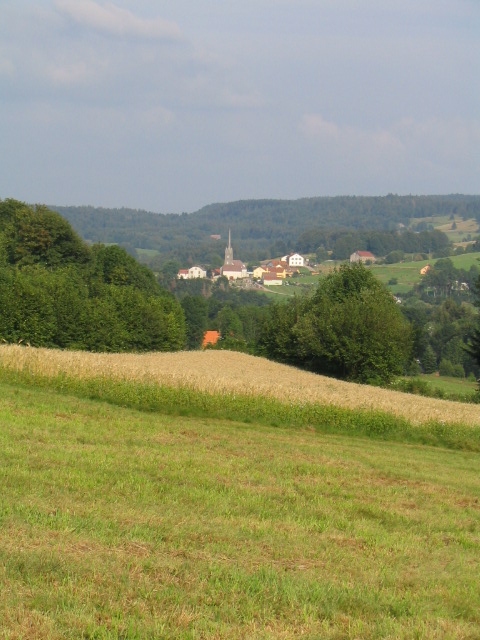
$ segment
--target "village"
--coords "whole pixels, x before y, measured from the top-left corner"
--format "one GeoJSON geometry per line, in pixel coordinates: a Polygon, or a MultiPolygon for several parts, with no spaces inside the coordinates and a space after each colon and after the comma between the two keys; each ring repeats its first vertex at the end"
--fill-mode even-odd
{"type": "MultiPolygon", "coordinates": [[[[310,263],[309,258],[296,253],[290,253],[278,259],[272,259],[264,261],[250,272],[242,260],[233,258],[233,249],[231,243],[231,233],[229,229],[228,245],[225,250],[224,264],[221,268],[208,270],[196,264],[188,269],[179,269],[176,279],[185,279],[208,278],[215,280],[223,276],[232,281],[248,279],[266,287],[282,285],[286,279],[300,273],[300,269],[306,269],[313,275],[318,275],[318,270],[310,263]]],[[[375,257],[370,251],[356,251],[350,257],[350,262],[375,263],[375,257]]],[[[220,239],[220,235],[215,237],[220,239]]]]}

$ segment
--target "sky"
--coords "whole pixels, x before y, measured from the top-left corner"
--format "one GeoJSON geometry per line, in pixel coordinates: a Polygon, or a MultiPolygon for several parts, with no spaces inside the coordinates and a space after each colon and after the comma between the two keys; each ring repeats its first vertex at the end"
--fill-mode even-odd
{"type": "Polygon", "coordinates": [[[138,208],[161,213],[194,211],[210,203],[255,198],[290,199],[319,196],[355,195],[480,193],[480,0],[174,0],[0,0],[0,200],[9,197],[32,203],[138,208]]]}

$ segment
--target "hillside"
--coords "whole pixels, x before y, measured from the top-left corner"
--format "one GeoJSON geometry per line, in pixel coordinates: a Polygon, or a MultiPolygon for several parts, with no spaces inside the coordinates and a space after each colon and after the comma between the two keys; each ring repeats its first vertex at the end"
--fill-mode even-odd
{"type": "MultiPolygon", "coordinates": [[[[308,427],[297,430],[287,426],[137,411],[70,395],[43,387],[32,372],[43,367],[43,375],[63,369],[85,376],[90,365],[107,376],[114,372],[126,378],[170,375],[181,381],[181,367],[190,366],[190,380],[210,386],[244,368],[253,388],[264,378],[258,401],[263,404],[263,392],[301,394],[308,390],[305,376],[296,377],[283,366],[265,370],[257,359],[230,360],[231,354],[177,354],[178,358],[78,358],[84,354],[52,352],[0,347],[0,355],[22,360],[25,374],[22,384],[0,381],[0,454],[2,486],[0,505],[0,634],[6,639],[84,640],[88,639],[271,640],[300,638],[345,639],[477,638],[480,623],[478,582],[480,549],[480,462],[479,453],[329,434],[308,427]],[[212,373],[212,367],[227,366],[227,376],[212,373]]],[[[444,410],[448,416],[452,405],[440,403],[444,410]]],[[[363,394],[368,403],[373,389],[363,394]]]]}
{"type": "Polygon", "coordinates": [[[176,258],[182,261],[195,260],[214,262],[222,259],[226,239],[230,227],[235,251],[246,261],[263,259],[292,250],[307,250],[299,245],[301,235],[308,239],[312,230],[339,229],[354,231],[367,229],[381,231],[396,229],[400,225],[407,226],[412,219],[423,220],[454,215],[460,219],[480,218],[480,196],[389,196],[383,197],[324,197],[295,200],[250,200],[209,205],[191,214],[161,214],[129,209],[107,209],[88,206],[83,207],[51,206],[68,220],[82,237],[93,242],[117,243],[132,249],[157,252],[163,259],[176,258]],[[211,240],[211,234],[221,234],[222,240],[211,240]]]}

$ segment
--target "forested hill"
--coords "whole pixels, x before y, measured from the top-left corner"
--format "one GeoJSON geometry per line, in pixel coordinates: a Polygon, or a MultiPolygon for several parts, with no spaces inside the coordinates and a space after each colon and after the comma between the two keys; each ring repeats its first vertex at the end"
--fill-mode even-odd
{"type": "Polygon", "coordinates": [[[235,251],[245,260],[256,260],[294,250],[306,251],[305,241],[314,230],[330,229],[391,231],[409,223],[412,219],[450,215],[480,219],[480,196],[453,195],[449,196],[403,196],[390,195],[383,197],[324,197],[295,200],[251,200],[209,205],[191,214],[158,214],[139,210],[95,208],[91,206],[75,207],[50,206],[68,220],[82,237],[92,242],[117,243],[129,249],[135,248],[157,250],[166,259],[175,258],[181,261],[202,260],[214,264],[223,253],[224,243],[230,227],[235,251]],[[222,241],[210,239],[210,235],[222,235],[222,241]]]}

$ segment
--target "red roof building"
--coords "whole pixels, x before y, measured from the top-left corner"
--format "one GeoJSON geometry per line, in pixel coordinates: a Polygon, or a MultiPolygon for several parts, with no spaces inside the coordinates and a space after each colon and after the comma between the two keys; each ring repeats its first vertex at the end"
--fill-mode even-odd
{"type": "Polygon", "coordinates": [[[202,348],[206,349],[205,348],[209,345],[213,345],[212,346],[216,345],[220,337],[220,333],[217,331],[211,330],[205,332],[202,344],[202,348]]]}
{"type": "Polygon", "coordinates": [[[375,255],[368,251],[357,251],[350,255],[350,263],[353,263],[360,262],[364,263],[368,261],[373,262],[375,262],[375,255]]]}

